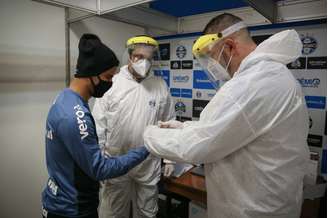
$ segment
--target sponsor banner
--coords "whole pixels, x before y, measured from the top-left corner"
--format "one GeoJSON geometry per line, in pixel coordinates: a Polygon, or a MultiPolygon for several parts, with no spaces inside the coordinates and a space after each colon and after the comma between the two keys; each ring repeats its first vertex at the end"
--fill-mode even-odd
{"type": "Polygon", "coordinates": [[[193,107],[192,116],[195,117],[200,117],[200,113],[201,113],[208,103],[210,101],[204,100],[193,100],[193,107]]]}
{"type": "Polygon", "coordinates": [[[287,67],[290,69],[305,69],[306,67],[306,59],[305,57],[301,57],[297,59],[294,62],[287,64],[287,67]]]}
{"type": "Polygon", "coordinates": [[[302,77],[302,78],[297,79],[303,88],[319,88],[320,82],[321,82],[319,78],[318,77],[310,78],[306,78],[302,77]]]}
{"type": "Polygon", "coordinates": [[[193,99],[206,100],[210,101],[215,95],[216,94],[216,90],[212,90],[200,89],[194,89],[193,92],[193,99]]]}
{"type": "Polygon", "coordinates": [[[322,110],[308,109],[309,119],[309,134],[318,135],[324,135],[325,125],[325,120],[322,118],[325,117],[325,111],[322,110]]]}
{"type": "Polygon", "coordinates": [[[175,88],[170,88],[170,92],[172,97],[179,97],[177,98],[181,97],[181,89],[175,88]]]}
{"type": "Polygon", "coordinates": [[[175,105],[176,116],[188,117],[192,118],[192,99],[182,98],[184,99],[174,97],[173,98],[175,105]]]}
{"type": "Polygon", "coordinates": [[[306,103],[308,108],[319,109],[325,109],[326,103],[326,97],[322,96],[305,96],[306,103]]]}
{"type": "Polygon", "coordinates": [[[171,71],[171,81],[170,83],[172,88],[180,88],[191,89],[192,87],[192,79],[193,79],[191,71],[185,71],[187,70],[181,71],[174,70],[176,71],[171,71]]]}
{"type": "Polygon", "coordinates": [[[154,75],[157,76],[161,76],[164,80],[169,88],[170,86],[170,71],[168,70],[154,70],[154,75]]]}
{"type": "Polygon", "coordinates": [[[309,146],[318,147],[320,147],[321,148],[323,144],[323,137],[321,135],[317,135],[309,134],[307,140],[309,146]]]}
{"type": "Polygon", "coordinates": [[[184,98],[192,98],[192,89],[181,89],[181,97],[184,98]]]}
{"type": "Polygon", "coordinates": [[[214,89],[214,88],[208,77],[204,71],[198,70],[194,70],[193,73],[193,88],[198,89],[214,89]]]}
{"type": "Polygon", "coordinates": [[[192,89],[183,89],[175,88],[171,88],[170,90],[172,98],[173,97],[177,97],[188,98],[192,98],[192,89]]]}
{"type": "Polygon", "coordinates": [[[170,64],[170,68],[173,69],[181,69],[181,61],[171,61],[170,64]]]}
{"type": "Polygon", "coordinates": [[[160,56],[160,60],[170,60],[170,43],[162,43],[164,44],[159,44],[159,50],[160,56]]]}
{"type": "Polygon", "coordinates": [[[307,60],[307,69],[327,69],[327,57],[308,57],[307,60]]]}
{"type": "Polygon", "coordinates": [[[294,76],[302,87],[302,90],[305,96],[325,96],[326,94],[326,71],[324,70],[292,70],[292,72],[294,76]]]}
{"type": "Polygon", "coordinates": [[[191,60],[184,60],[186,61],[182,61],[182,69],[193,69],[193,61],[191,60]]]}

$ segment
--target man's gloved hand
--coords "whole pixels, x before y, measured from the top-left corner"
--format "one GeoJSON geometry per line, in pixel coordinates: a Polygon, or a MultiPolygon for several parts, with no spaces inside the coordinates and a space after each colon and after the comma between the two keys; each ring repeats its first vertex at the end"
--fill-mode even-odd
{"type": "Polygon", "coordinates": [[[183,127],[183,123],[179,121],[174,120],[170,120],[165,122],[161,121],[158,121],[158,127],[163,128],[171,128],[178,129],[183,127]]]}
{"type": "Polygon", "coordinates": [[[167,159],[164,159],[163,161],[165,165],[164,166],[164,175],[165,177],[169,177],[174,173],[175,167],[175,162],[167,159]]]}

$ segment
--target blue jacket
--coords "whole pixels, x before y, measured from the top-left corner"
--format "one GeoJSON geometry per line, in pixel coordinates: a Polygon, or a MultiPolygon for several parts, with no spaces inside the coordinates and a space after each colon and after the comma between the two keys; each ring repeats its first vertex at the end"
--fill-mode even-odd
{"type": "Polygon", "coordinates": [[[45,212],[72,217],[83,217],[96,212],[99,201],[99,181],[120,176],[126,173],[145,159],[148,155],[148,151],[143,147],[131,151],[124,155],[117,157],[107,157],[103,155],[98,144],[98,140],[94,120],[91,114],[88,104],[82,98],[82,97],[70,89],[64,89],[57,97],[48,114],[46,126],[46,159],[49,178],[47,185],[42,194],[42,200],[44,211],[45,212]]]}

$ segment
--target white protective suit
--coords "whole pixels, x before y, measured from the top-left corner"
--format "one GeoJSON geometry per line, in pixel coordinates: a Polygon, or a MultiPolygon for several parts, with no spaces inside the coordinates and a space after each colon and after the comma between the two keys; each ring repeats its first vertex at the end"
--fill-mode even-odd
{"type": "MultiPolygon", "coordinates": [[[[115,156],[125,154],[132,147],[144,145],[143,136],[144,131],[147,126],[155,124],[160,120],[166,120],[175,119],[175,112],[174,105],[167,86],[165,82],[162,78],[154,76],[150,76],[146,78],[140,83],[136,82],[128,71],[127,66],[123,66],[120,71],[113,79],[113,86],[101,99],[97,99],[93,110],[93,114],[95,121],[100,145],[104,146],[105,152],[111,156],[115,156]]],[[[127,174],[118,178],[107,180],[104,184],[101,190],[99,214],[99,218],[120,218],[129,217],[130,200],[132,200],[134,204],[135,217],[155,217],[158,209],[157,204],[158,193],[157,188],[157,184],[160,179],[161,167],[161,160],[153,155],[149,155],[147,159],[127,174]]]]}
{"type": "Polygon", "coordinates": [[[301,54],[302,44],[295,30],[288,30],[276,34],[262,43],[244,59],[232,79],[225,83],[201,113],[199,121],[184,122],[181,129],[166,129],[155,126],[147,127],[144,136],[146,147],[151,153],[168,159],[193,163],[205,163],[205,170],[207,194],[208,218],[299,218],[301,209],[303,181],[309,156],[309,152],[306,140],[308,132],[308,114],[303,94],[299,84],[285,65],[296,59],[301,54]]]}

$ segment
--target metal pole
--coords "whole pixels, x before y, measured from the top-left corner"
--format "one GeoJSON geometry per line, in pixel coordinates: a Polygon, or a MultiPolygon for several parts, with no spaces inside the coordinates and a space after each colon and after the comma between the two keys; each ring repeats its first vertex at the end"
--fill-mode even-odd
{"type": "Polygon", "coordinates": [[[65,50],[66,48],[65,60],[66,72],[65,81],[66,87],[68,87],[70,83],[70,77],[71,79],[70,70],[70,66],[71,68],[70,61],[70,25],[68,21],[69,17],[69,8],[67,7],[65,7],[65,50]]]}

